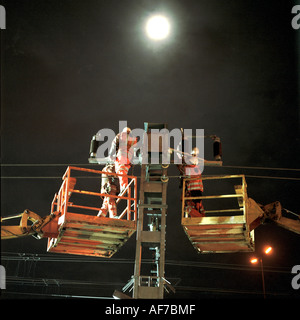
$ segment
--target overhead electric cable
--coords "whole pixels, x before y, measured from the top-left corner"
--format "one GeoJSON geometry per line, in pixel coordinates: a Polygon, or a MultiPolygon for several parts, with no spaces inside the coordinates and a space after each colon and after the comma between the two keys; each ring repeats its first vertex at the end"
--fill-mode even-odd
{"type": "MultiPolygon", "coordinates": [[[[35,254],[19,253],[17,254],[8,252],[4,252],[0,258],[4,261],[29,261],[52,262],[61,262],[84,263],[95,263],[124,264],[134,264],[134,260],[125,258],[121,259],[114,258],[106,259],[102,259],[82,257],[76,257],[50,256],[46,254],[35,254]]],[[[178,260],[166,260],[166,265],[182,267],[203,268],[221,269],[247,271],[260,271],[260,268],[254,268],[251,266],[239,264],[233,264],[213,262],[182,261],[178,260]]],[[[290,268],[280,267],[275,267],[265,266],[266,272],[279,273],[286,273],[290,274],[290,268]]],[[[153,259],[143,259],[143,262],[151,264],[153,263],[153,259]]]]}
{"type": "Polygon", "coordinates": [[[266,170],[283,171],[300,171],[300,169],[296,168],[285,168],[267,167],[261,167],[243,166],[235,166],[223,165],[220,167],[227,168],[245,169],[262,170],[266,170]]]}
{"type": "MultiPolygon", "coordinates": [[[[1,167],[53,167],[58,166],[56,167],[63,166],[100,166],[100,164],[94,163],[86,163],[82,164],[78,163],[73,164],[69,163],[65,164],[54,164],[56,163],[50,164],[37,163],[35,164],[1,164],[1,167]]],[[[218,168],[228,168],[241,169],[262,170],[284,171],[299,171],[300,173],[300,168],[290,168],[270,167],[265,167],[261,166],[257,167],[251,166],[241,166],[227,165],[224,165],[220,166],[215,166],[218,168]]]]}
{"type": "MultiPolygon", "coordinates": [[[[107,283],[99,283],[94,281],[90,282],[80,281],[67,280],[57,279],[36,279],[26,278],[10,277],[7,282],[10,284],[25,286],[23,285],[31,286],[48,287],[51,285],[58,288],[63,285],[66,286],[71,286],[77,288],[81,288],[85,286],[92,286],[103,287],[107,287],[107,283]]],[[[186,291],[189,292],[200,292],[211,293],[234,294],[240,294],[261,295],[262,293],[258,291],[254,291],[233,289],[205,287],[191,286],[180,286],[176,285],[175,288],[177,293],[186,291]]],[[[46,295],[59,297],[72,298],[80,298],[103,299],[112,299],[109,297],[104,297],[88,296],[83,296],[64,294],[43,293],[42,295],[46,295]]],[[[284,292],[268,292],[268,295],[281,296],[286,296],[291,294],[284,292]]],[[[124,285],[124,283],[115,283],[111,282],[108,286],[116,287],[124,285]]],[[[17,292],[6,292],[12,294],[26,294],[19,291],[17,292]]],[[[30,295],[34,295],[37,293],[27,293],[30,295]]]]}
{"type": "MultiPolygon", "coordinates": [[[[62,177],[60,176],[2,176],[1,179],[62,179],[62,177]]],[[[295,177],[288,177],[270,176],[250,175],[246,174],[245,177],[250,178],[270,179],[281,180],[289,180],[300,181],[300,176],[299,178],[295,177]]],[[[73,178],[80,179],[100,179],[100,177],[90,176],[77,176],[73,178]]],[[[168,178],[182,178],[182,176],[178,175],[174,175],[176,176],[168,176],[168,178]]],[[[137,178],[141,178],[140,176],[136,176],[137,178]]],[[[202,176],[205,177],[205,175],[202,176]]]]}

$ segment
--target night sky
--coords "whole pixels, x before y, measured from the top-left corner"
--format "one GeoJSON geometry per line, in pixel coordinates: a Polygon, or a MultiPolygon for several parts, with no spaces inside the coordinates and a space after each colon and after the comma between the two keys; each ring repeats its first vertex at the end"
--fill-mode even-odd
{"type": "MultiPolygon", "coordinates": [[[[77,164],[100,169],[101,166],[88,166],[90,140],[99,129],[108,128],[118,131],[119,120],[127,120],[130,128],[143,128],[144,122],[167,122],[169,128],[205,129],[205,134],[215,134],[221,138],[223,150],[223,168],[206,167],[203,174],[246,174],[249,196],[264,205],[279,200],[283,207],[299,214],[300,175],[299,171],[299,56],[300,30],[294,30],[291,25],[291,9],[298,1],[218,0],[169,0],[164,1],[96,0],[81,1],[77,0],[10,0],[0,2],[6,8],[6,30],[1,30],[1,215],[6,216],[22,212],[27,208],[43,216],[49,215],[51,201],[61,185],[61,178],[68,164],[77,164]],[[165,41],[154,43],[145,36],[144,27],[147,17],[156,12],[164,13],[171,20],[171,36],[165,41]],[[240,168],[236,167],[288,168],[297,170],[275,170],[240,168]]],[[[111,297],[114,290],[123,288],[134,272],[135,234],[110,261],[106,259],[46,253],[46,239],[38,240],[31,237],[1,241],[2,261],[7,273],[7,290],[2,292],[2,298],[50,298],[52,294],[59,296],[74,295],[101,297],[111,297]],[[14,260],[20,253],[29,259],[14,260]]],[[[199,255],[191,245],[180,224],[180,194],[178,179],[170,179],[168,187],[168,204],[166,256],[166,276],[177,290],[175,295],[167,294],[166,298],[262,298],[260,270],[249,265],[250,253],[219,254],[199,255]]],[[[255,229],[257,252],[267,243],[274,247],[274,254],[265,260],[266,289],[270,298],[300,297],[300,291],[291,287],[291,268],[300,263],[300,236],[270,223],[255,229]]],[[[205,148],[205,158],[212,159],[212,147],[205,148]]],[[[168,173],[179,174],[173,166],[168,173]]]]}

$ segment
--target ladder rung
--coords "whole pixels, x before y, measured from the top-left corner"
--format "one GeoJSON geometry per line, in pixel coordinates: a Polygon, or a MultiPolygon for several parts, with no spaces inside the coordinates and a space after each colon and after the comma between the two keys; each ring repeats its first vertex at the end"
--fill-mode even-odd
{"type": "Polygon", "coordinates": [[[166,204],[138,204],[138,207],[145,208],[152,208],[157,209],[166,208],[169,206],[166,204]]]}
{"type": "Polygon", "coordinates": [[[162,164],[151,164],[149,165],[148,166],[148,170],[162,170],[163,168],[162,169],[162,164]]]}
{"type": "Polygon", "coordinates": [[[150,213],[152,212],[146,212],[147,216],[152,217],[161,217],[161,212],[158,212],[154,213],[156,212],[150,213]]]}
{"type": "Polygon", "coordinates": [[[149,169],[148,172],[149,174],[154,175],[162,175],[162,169],[149,169]]]}

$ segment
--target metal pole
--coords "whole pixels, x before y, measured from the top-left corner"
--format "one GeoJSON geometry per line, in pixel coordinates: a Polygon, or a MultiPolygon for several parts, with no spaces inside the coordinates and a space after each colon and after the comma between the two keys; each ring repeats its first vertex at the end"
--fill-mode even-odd
{"type": "Polygon", "coordinates": [[[1,218],[1,221],[3,221],[16,218],[21,217],[22,217],[23,213],[19,214],[18,214],[6,217],[1,218]]]}
{"type": "Polygon", "coordinates": [[[262,275],[262,285],[263,289],[264,299],[266,299],[265,285],[264,274],[263,263],[262,258],[260,258],[260,262],[262,275]]]}

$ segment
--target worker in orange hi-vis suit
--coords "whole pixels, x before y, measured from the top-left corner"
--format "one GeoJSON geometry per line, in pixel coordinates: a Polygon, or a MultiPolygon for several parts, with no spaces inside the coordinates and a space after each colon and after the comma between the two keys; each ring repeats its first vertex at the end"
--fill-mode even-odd
{"type": "MultiPolygon", "coordinates": [[[[102,171],[106,172],[103,175],[102,173],[101,192],[102,194],[113,195],[117,195],[119,191],[119,188],[117,176],[109,175],[109,173],[115,173],[115,169],[114,165],[109,164],[104,167],[102,171]]],[[[117,216],[116,198],[107,196],[105,196],[103,200],[102,206],[97,216],[104,217],[106,217],[108,213],[109,214],[109,218],[116,218],[117,216]]]]}
{"type": "Polygon", "coordinates": [[[122,175],[119,176],[120,188],[121,194],[126,187],[127,187],[128,183],[128,177],[127,179],[128,172],[131,166],[131,161],[133,157],[133,147],[137,142],[137,138],[131,135],[131,128],[125,127],[122,132],[121,132],[114,138],[109,154],[110,158],[115,161],[115,169],[116,173],[122,175]]]}
{"type": "MultiPolygon", "coordinates": [[[[178,165],[178,167],[182,175],[186,176],[187,178],[191,178],[191,180],[186,180],[185,196],[190,197],[198,197],[202,196],[203,186],[200,169],[198,165],[199,161],[198,156],[200,150],[196,147],[191,151],[191,156],[188,160],[189,164],[185,163],[178,165]]],[[[185,206],[185,210],[190,217],[205,217],[205,212],[202,201],[201,199],[194,199],[192,200],[187,200],[185,206]]]]}

